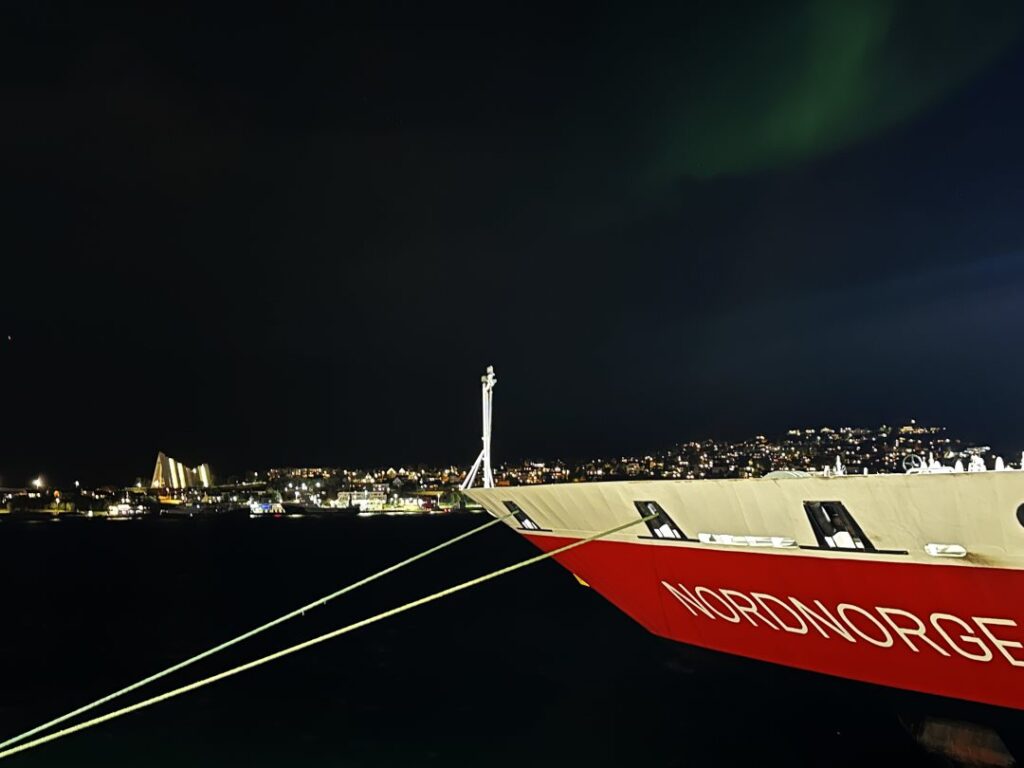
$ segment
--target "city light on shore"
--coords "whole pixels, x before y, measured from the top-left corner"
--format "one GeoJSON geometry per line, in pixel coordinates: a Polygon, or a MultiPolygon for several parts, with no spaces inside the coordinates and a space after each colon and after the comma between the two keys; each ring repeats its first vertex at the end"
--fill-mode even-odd
{"type": "MultiPolygon", "coordinates": [[[[41,493],[49,485],[42,473],[31,479],[23,492],[8,488],[2,501],[7,512],[54,517],[71,514],[127,519],[157,515],[181,516],[212,515],[266,516],[407,513],[435,513],[460,508],[466,503],[457,490],[467,474],[459,465],[361,468],[324,466],[276,467],[226,477],[215,484],[208,464],[194,470],[160,452],[151,482],[139,478],[122,486],[90,486],[76,480],[70,488],[41,493]]],[[[902,426],[793,428],[773,438],[762,435],[735,441],[708,439],[684,441],[643,455],[625,455],[569,461],[558,458],[530,458],[496,463],[494,470],[495,485],[504,486],[644,480],[715,480],[755,478],[779,471],[816,474],[891,474],[941,463],[953,472],[1018,469],[1024,459],[1016,452],[1000,457],[990,446],[966,441],[942,427],[921,425],[912,420],[902,426]]]]}

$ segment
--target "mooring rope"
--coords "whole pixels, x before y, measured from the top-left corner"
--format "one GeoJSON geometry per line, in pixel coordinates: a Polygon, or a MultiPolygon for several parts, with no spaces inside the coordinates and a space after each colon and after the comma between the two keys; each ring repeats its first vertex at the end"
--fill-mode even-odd
{"type": "Polygon", "coordinates": [[[0,752],[0,760],[5,758],[167,700],[273,661],[361,628],[524,568],[585,544],[654,518],[656,514],[629,521],[511,565],[447,588],[375,615],[216,674],[179,687],[136,703],[15,746],[0,752]]]}
{"type": "Polygon", "coordinates": [[[157,680],[182,669],[298,616],[314,608],[324,605],[334,599],[357,589],[415,562],[423,559],[511,517],[510,513],[495,518],[481,525],[342,588],[209,649],[195,655],[132,684],[0,743],[1,750],[51,727],[84,713],[157,680]]]}

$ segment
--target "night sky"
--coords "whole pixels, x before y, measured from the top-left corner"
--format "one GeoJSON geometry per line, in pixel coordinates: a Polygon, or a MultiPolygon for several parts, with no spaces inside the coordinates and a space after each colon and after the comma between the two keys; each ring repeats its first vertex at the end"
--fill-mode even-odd
{"type": "Polygon", "coordinates": [[[772,434],[794,425],[877,424],[916,417],[1007,448],[1024,448],[1024,20],[1019,2],[831,2],[600,4],[279,3],[272,6],[141,3],[130,9],[33,2],[7,4],[0,29],[2,244],[0,485],[21,484],[39,471],[59,480],[126,482],[149,473],[158,449],[223,474],[275,465],[395,465],[422,462],[471,463],[479,448],[479,375],[486,364],[496,365],[495,459],[595,456],[656,449],[684,439],[772,434]]]}

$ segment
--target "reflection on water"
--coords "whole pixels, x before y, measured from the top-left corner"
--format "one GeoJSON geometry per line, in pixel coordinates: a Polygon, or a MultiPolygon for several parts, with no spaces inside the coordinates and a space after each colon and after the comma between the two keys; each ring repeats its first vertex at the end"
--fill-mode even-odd
{"type": "MultiPolygon", "coordinates": [[[[923,716],[937,712],[948,722],[983,719],[1020,734],[1018,715],[864,686],[689,649],[650,636],[554,564],[542,564],[101,727],[16,758],[12,766],[491,766],[558,765],[675,767],[769,762],[788,765],[861,766],[873,761],[910,766],[936,764],[909,734],[948,738],[923,716]]],[[[480,516],[344,520],[142,521],[119,525],[0,525],[0,575],[4,585],[5,623],[0,638],[0,721],[6,736],[94,698],[481,522],[480,516]]],[[[153,692],[213,672],[533,554],[531,546],[503,528],[486,533],[155,685],[153,692]]]]}

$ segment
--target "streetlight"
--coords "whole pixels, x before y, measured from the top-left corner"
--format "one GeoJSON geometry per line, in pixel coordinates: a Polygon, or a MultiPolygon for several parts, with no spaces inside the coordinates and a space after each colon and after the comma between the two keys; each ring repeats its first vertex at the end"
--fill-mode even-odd
{"type": "Polygon", "coordinates": [[[44,484],[44,480],[41,475],[34,478],[31,482],[32,486],[37,489],[42,488],[44,484]]]}

